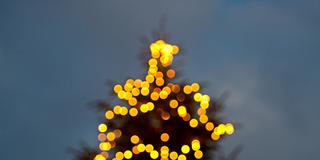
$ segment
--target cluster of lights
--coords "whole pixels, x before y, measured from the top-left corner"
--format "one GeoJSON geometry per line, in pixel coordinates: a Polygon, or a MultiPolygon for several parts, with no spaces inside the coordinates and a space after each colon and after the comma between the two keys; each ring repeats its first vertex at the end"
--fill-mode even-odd
{"type": "MultiPolygon", "coordinates": [[[[137,116],[151,112],[156,109],[155,102],[161,100],[165,100],[169,108],[178,114],[173,114],[165,110],[161,110],[161,119],[168,120],[173,116],[179,117],[192,128],[203,127],[204,132],[210,132],[212,141],[218,141],[220,137],[225,134],[231,135],[234,131],[234,127],[231,123],[223,124],[215,124],[209,120],[207,113],[210,103],[210,97],[199,92],[201,86],[197,83],[193,83],[189,85],[181,86],[179,84],[169,83],[165,80],[174,78],[176,74],[174,70],[169,68],[175,55],[179,53],[179,47],[169,44],[162,40],[158,40],[150,45],[151,57],[148,62],[149,67],[148,72],[144,79],[128,79],[124,85],[116,84],[113,89],[118,98],[126,101],[130,107],[115,105],[113,109],[105,112],[105,119],[111,120],[117,117],[126,116],[133,118],[137,116]],[[188,112],[188,108],[183,103],[187,95],[193,96],[194,101],[200,105],[196,111],[197,115],[193,115],[188,112]]],[[[131,159],[136,155],[143,153],[149,154],[151,159],[159,159],[186,160],[188,154],[193,154],[194,158],[201,159],[204,154],[201,150],[201,140],[196,138],[192,138],[189,144],[182,144],[180,149],[175,148],[171,149],[165,144],[170,141],[170,133],[162,133],[159,138],[163,142],[163,146],[159,147],[152,144],[144,144],[142,138],[137,135],[132,135],[129,142],[134,146],[122,151],[112,151],[116,146],[116,142],[122,135],[121,129],[109,130],[107,124],[103,123],[98,126],[99,133],[98,138],[100,142],[99,147],[101,151],[93,160],[102,160],[111,159],[116,160],[127,159],[131,159]]]]}

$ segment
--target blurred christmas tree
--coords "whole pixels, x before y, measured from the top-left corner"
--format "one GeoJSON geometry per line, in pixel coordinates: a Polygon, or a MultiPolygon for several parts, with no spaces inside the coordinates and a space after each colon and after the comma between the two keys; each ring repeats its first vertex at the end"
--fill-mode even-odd
{"type": "Polygon", "coordinates": [[[150,45],[147,75],[141,79],[128,79],[124,85],[116,84],[113,88],[115,94],[126,104],[125,106],[117,105],[111,107],[105,103],[100,103],[100,107],[104,108],[105,116],[105,121],[98,125],[98,139],[99,141],[98,150],[91,150],[88,148],[84,148],[84,152],[79,153],[78,159],[83,160],[91,159],[96,160],[117,159],[135,159],[139,160],[156,159],[188,160],[197,159],[210,159],[217,147],[217,141],[226,135],[231,135],[234,131],[234,126],[230,123],[223,123],[216,117],[220,106],[218,102],[208,95],[200,93],[201,88],[199,83],[186,84],[185,82],[174,83],[176,72],[171,66],[174,58],[179,52],[179,46],[169,44],[163,40],[158,40],[150,45]]]}

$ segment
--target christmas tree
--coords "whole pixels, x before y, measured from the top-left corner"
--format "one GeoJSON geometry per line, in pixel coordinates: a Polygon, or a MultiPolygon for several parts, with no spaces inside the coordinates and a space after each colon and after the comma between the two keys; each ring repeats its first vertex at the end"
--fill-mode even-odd
{"type": "Polygon", "coordinates": [[[98,139],[99,141],[98,150],[85,149],[87,153],[92,153],[83,155],[78,159],[89,159],[100,160],[113,159],[117,160],[126,159],[135,159],[139,160],[156,159],[188,160],[197,159],[210,159],[218,145],[217,141],[227,135],[233,134],[234,130],[233,124],[220,122],[222,121],[216,117],[221,106],[219,102],[208,95],[200,92],[201,88],[199,83],[175,82],[176,72],[172,66],[175,56],[179,55],[179,47],[168,43],[163,40],[158,40],[151,44],[149,54],[144,56],[150,57],[147,62],[148,69],[145,76],[140,79],[129,79],[123,84],[114,84],[113,91],[123,105],[115,105],[111,107],[105,103],[100,103],[104,111],[105,120],[98,126],[98,139]]]}

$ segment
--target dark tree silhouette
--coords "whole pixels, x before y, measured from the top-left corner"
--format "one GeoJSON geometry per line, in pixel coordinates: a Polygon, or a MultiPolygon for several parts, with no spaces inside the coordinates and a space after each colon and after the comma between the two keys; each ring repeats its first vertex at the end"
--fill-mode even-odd
{"type": "Polygon", "coordinates": [[[217,117],[222,107],[221,101],[200,92],[202,90],[199,83],[188,83],[184,80],[175,80],[179,73],[174,70],[175,65],[173,65],[174,56],[179,55],[180,49],[178,46],[167,43],[164,37],[159,37],[162,38],[150,44],[148,51],[143,53],[141,59],[145,60],[145,66],[147,67],[146,76],[141,79],[128,79],[123,85],[119,84],[113,84],[113,92],[119,99],[119,104],[114,106],[104,102],[99,102],[98,108],[103,110],[105,117],[103,122],[98,125],[98,136],[99,144],[97,149],[85,147],[81,150],[75,152],[78,160],[133,159],[139,160],[156,159],[176,159],[180,160],[205,159],[211,159],[218,147],[218,140],[222,138],[226,135],[231,135],[234,131],[234,126],[230,123],[224,123],[217,117]]]}

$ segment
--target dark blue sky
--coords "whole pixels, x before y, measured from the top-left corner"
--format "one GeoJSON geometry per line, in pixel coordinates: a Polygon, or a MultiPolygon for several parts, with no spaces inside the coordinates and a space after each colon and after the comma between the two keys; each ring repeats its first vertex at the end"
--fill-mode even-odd
{"type": "Polygon", "coordinates": [[[83,0],[31,0],[27,1],[9,0],[0,0],[0,147],[1,159],[56,160],[71,160],[71,155],[66,153],[67,147],[77,145],[82,139],[92,145],[96,145],[96,129],[99,114],[88,108],[88,103],[98,99],[110,99],[107,94],[110,87],[105,84],[107,79],[123,82],[127,77],[139,78],[145,71],[138,58],[141,45],[138,39],[143,35],[148,35],[158,27],[159,18],[167,16],[167,30],[172,36],[171,42],[181,44],[185,51],[178,58],[184,62],[181,68],[185,73],[184,78],[194,81],[208,81],[211,85],[204,91],[216,97],[227,91],[232,95],[226,100],[225,120],[241,123],[242,127],[236,134],[224,140],[222,146],[227,153],[240,143],[244,148],[239,157],[243,160],[260,160],[279,159],[283,160],[320,159],[319,150],[320,141],[318,137],[320,133],[319,116],[320,48],[320,1],[316,0],[225,0],[213,0],[209,1],[183,0],[178,1],[166,0],[159,1],[83,0]]]}

